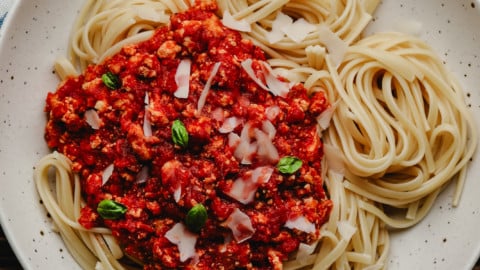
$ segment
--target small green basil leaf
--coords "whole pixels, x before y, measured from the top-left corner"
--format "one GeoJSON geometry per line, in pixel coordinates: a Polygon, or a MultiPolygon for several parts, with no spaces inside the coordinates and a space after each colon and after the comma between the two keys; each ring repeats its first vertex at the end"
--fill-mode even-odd
{"type": "Polygon", "coordinates": [[[106,72],[108,73],[103,74],[101,78],[103,83],[109,88],[113,90],[116,89],[120,88],[121,84],[121,82],[118,76],[110,72],[106,72]]]}
{"type": "Polygon", "coordinates": [[[199,203],[192,207],[187,214],[185,222],[187,227],[190,231],[198,233],[205,224],[208,217],[206,208],[203,204],[199,203]]]}
{"type": "Polygon", "coordinates": [[[109,199],[105,199],[100,202],[97,207],[97,211],[103,219],[117,219],[121,217],[126,213],[127,209],[127,207],[122,204],[119,203],[109,199]]]}
{"type": "Polygon", "coordinates": [[[186,147],[188,144],[189,137],[188,132],[185,126],[181,121],[177,119],[173,122],[172,127],[172,139],[174,143],[175,144],[181,147],[186,147]]]}
{"type": "Polygon", "coordinates": [[[292,174],[294,173],[301,168],[302,164],[302,162],[299,158],[292,156],[287,156],[280,159],[277,165],[278,170],[282,173],[287,174],[292,174]]]}

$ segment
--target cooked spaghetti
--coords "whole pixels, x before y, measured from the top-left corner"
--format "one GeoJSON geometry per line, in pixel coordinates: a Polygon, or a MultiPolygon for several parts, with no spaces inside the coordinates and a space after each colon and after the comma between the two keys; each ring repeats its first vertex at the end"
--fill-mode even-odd
{"type": "MultiPolygon", "coordinates": [[[[477,143],[476,129],[464,102],[462,89],[432,50],[421,40],[404,34],[394,33],[375,34],[366,38],[361,35],[379,1],[245,1],[227,1],[219,0],[217,14],[226,26],[242,32],[242,36],[266,52],[268,65],[273,68],[272,72],[293,83],[302,82],[311,95],[324,92],[332,105],[317,117],[319,131],[323,131],[322,137],[324,156],[322,174],[333,206],[328,221],[320,231],[320,239],[300,245],[296,254],[291,254],[284,264],[285,269],[296,269],[308,266],[314,269],[386,269],[389,243],[388,229],[405,228],[414,225],[425,216],[441,190],[450,182],[456,180],[457,186],[453,204],[458,204],[469,159],[473,156],[477,143]]],[[[192,4],[188,1],[144,1],[87,1],[72,31],[68,59],[62,58],[57,63],[57,71],[62,79],[80,73],[90,64],[101,64],[126,45],[146,40],[154,33],[154,29],[168,24],[171,15],[188,9],[192,4]]],[[[109,268],[122,268],[117,260],[123,255],[120,248],[104,228],[86,229],[75,221],[81,218],[80,209],[84,206],[78,186],[78,176],[70,171],[62,155],[54,154],[55,158],[48,157],[38,165],[36,176],[39,192],[49,212],[59,213],[52,216],[72,254],[84,254],[85,259],[77,260],[85,268],[91,268],[96,264],[109,268]],[[56,200],[48,192],[45,168],[51,166],[58,168],[57,190],[75,190],[74,197],[58,194],[56,200]],[[58,184],[63,181],[70,183],[74,178],[76,185],[58,184]]]]}

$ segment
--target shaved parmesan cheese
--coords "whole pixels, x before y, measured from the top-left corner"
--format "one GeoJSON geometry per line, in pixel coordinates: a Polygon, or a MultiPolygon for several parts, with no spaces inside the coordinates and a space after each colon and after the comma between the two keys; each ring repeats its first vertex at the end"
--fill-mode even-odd
{"type": "Polygon", "coordinates": [[[287,15],[281,12],[279,12],[276,17],[275,19],[272,23],[272,27],[271,31],[266,34],[266,37],[269,43],[272,44],[276,43],[282,39],[284,38],[285,34],[282,30],[282,29],[287,27],[293,23],[293,19],[287,15]]]}
{"type": "Polygon", "coordinates": [[[235,133],[229,133],[228,136],[228,143],[229,147],[237,147],[240,142],[240,136],[239,136],[235,133]]]}
{"type": "Polygon", "coordinates": [[[257,153],[258,157],[266,161],[271,162],[277,162],[279,159],[279,154],[276,148],[273,144],[272,139],[264,132],[258,129],[255,129],[254,132],[258,145],[258,149],[257,153]]]}
{"type": "Polygon", "coordinates": [[[104,185],[108,180],[113,173],[114,168],[114,164],[111,164],[107,166],[102,173],[102,185],[104,185]]]}
{"type": "Polygon", "coordinates": [[[262,61],[262,70],[265,77],[266,85],[262,80],[256,76],[255,72],[252,67],[252,63],[253,63],[252,59],[247,59],[241,62],[242,67],[253,81],[259,85],[262,88],[267,91],[269,91],[276,96],[280,96],[285,97],[288,93],[290,88],[289,83],[281,81],[273,74],[273,71],[268,63],[262,61]]]}
{"type": "Polygon", "coordinates": [[[240,140],[234,152],[234,156],[239,160],[240,160],[241,164],[251,164],[252,162],[253,154],[257,151],[257,147],[258,147],[256,142],[251,143],[250,132],[250,124],[248,123],[243,126],[240,136],[240,140]]]}
{"type": "Polygon", "coordinates": [[[147,166],[143,166],[139,173],[136,176],[136,183],[144,183],[148,179],[149,175],[148,167],[147,166]]]}
{"type": "Polygon", "coordinates": [[[177,68],[175,75],[175,82],[177,86],[177,90],[175,91],[174,96],[178,98],[188,98],[189,90],[190,75],[191,69],[191,60],[189,59],[185,59],[181,60],[177,68]]]}
{"type": "Polygon", "coordinates": [[[145,108],[143,126],[143,132],[145,137],[150,137],[153,135],[152,130],[152,126],[149,117],[148,104],[149,106],[149,99],[148,92],[146,92],[145,95],[144,100],[145,108]]]}
{"type": "Polygon", "coordinates": [[[151,122],[150,121],[148,115],[149,114],[147,110],[146,110],[144,114],[143,128],[143,132],[145,137],[151,137],[153,135],[151,122]]]}
{"type": "Polygon", "coordinates": [[[219,68],[221,64],[221,62],[216,62],[213,67],[208,78],[206,83],[202,91],[198,100],[197,107],[197,111],[200,112],[205,104],[206,98],[210,89],[213,79],[217,73],[219,68]]]}
{"type": "Polygon", "coordinates": [[[170,230],[166,232],[165,237],[173,244],[177,245],[180,255],[180,262],[184,262],[188,259],[194,257],[196,253],[195,250],[195,245],[197,240],[197,236],[189,231],[186,226],[181,223],[176,223],[170,230]]]}
{"type": "Polygon", "coordinates": [[[325,25],[319,25],[318,28],[318,33],[320,42],[326,47],[331,59],[334,66],[336,67],[342,62],[348,47],[347,43],[338,37],[338,35],[333,32],[325,25]]]}
{"type": "Polygon", "coordinates": [[[226,235],[224,239],[224,244],[219,247],[219,251],[222,253],[223,253],[227,251],[227,245],[232,242],[233,238],[232,240],[232,235],[226,235]]]}
{"type": "Polygon", "coordinates": [[[254,196],[257,189],[257,185],[250,180],[252,179],[237,178],[233,183],[231,189],[226,193],[227,195],[243,204],[247,204],[253,201],[254,200],[254,196]]]}
{"type": "Polygon", "coordinates": [[[276,129],[274,125],[268,120],[266,120],[262,122],[262,130],[267,134],[269,139],[272,141],[276,134],[276,129]]]}
{"type": "Polygon", "coordinates": [[[179,202],[181,197],[181,193],[182,189],[181,190],[181,185],[179,185],[175,190],[173,195],[175,202],[179,203],[177,202],[179,202]]]}
{"type": "Polygon", "coordinates": [[[316,231],[315,226],[312,222],[309,221],[306,217],[302,216],[295,217],[297,218],[287,220],[287,221],[284,226],[291,229],[295,229],[308,233],[313,233],[316,231]]]}
{"type": "Polygon", "coordinates": [[[321,113],[317,117],[316,119],[321,131],[323,131],[327,129],[329,127],[331,119],[332,119],[336,106],[335,105],[331,105],[333,106],[330,106],[321,113]]]}
{"type": "Polygon", "coordinates": [[[231,29],[244,32],[251,32],[251,27],[249,23],[244,19],[240,20],[236,20],[230,13],[228,10],[224,10],[223,17],[221,21],[222,21],[223,25],[231,29]]]}
{"type": "Polygon", "coordinates": [[[252,67],[252,59],[249,58],[241,62],[241,65],[242,67],[253,81],[255,82],[261,87],[265,90],[269,91],[268,87],[256,76],[255,72],[252,67]]]}
{"type": "Polygon", "coordinates": [[[253,155],[257,152],[258,146],[257,142],[253,142],[253,143],[248,144],[245,150],[244,154],[240,162],[240,163],[245,165],[252,164],[253,155]]]}
{"type": "Polygon", "coordinates": [[[92,109],[88,109],[90,110],[86,110],[84,116],[85,116],[85,120],[92,128],[96,130],[100,128],[102,122],[96,110],[92,109]]]}
{"type": "Polygon", "coordinates": [[[345,169],[344,158],[341,150],[329,144],[323,144],[324,156],[325,161],[326,159],[326,164],[327,168],[324,169],[327,170],[332,170],[332,171],[337,173],[338,174],[344,175],[345,173],[345,169]]]}
{"type": "Polygon", "coordinates": [[[269,64],[265,62],[263,62],[263,66],[266,70],[265,75],[266,82],[267,84],[268,90],[276,96],[286,97],[289,91],[290,87],[289,83],[285,82],[279,80],[276,75],[274,75],[273,71],[269,64]]]}
{"type": "Polygon", "coordinates": [[[148,92],[145,92],[144,100],[144,104],[147,105],[149,105],[150,104],[148,92]]]}
{"type": "Polygon", "coordinates": [[[234,181],[230,190],[226,194],[232,198],[244,204],[248,204],[254,200],[254,196],[259,186],[260,185],[268,182],[274,170],[271,166],[260,166],[248,172],[242,177],[238,178],[234,181]]]}
{"type": "Polygon", "coordinates": [[[268,182],[274,170],[272,167],[268,166],[261,166],[254,169],[251,174],[251,181],[254,183],[259,184],[263,184],[268,182]]]}
{"type": "Polygon", "coordinates": [[[285,35],[292,40],[297,43],[302,42],[308,35],[316,30],[316,26],[306,21],[305,19],[301,18],[295,21],[289,16],[279,11],[275,19],[272,23],[272,27],[271,31],[266,34],[266,38],[270,44],[274,44],[283,39],[285,35]]]}
{"type": "Polygon", "coordinates": [[[223,122],[225,118],[224,116],[224,112],[222,108],[220,107],[216,108],[213,112],[212,110],[212,115],[211,113],[212,118],[219,122],[223,122]]]}
{"type": "Polygon", "coordinates": [[[219,130],[220,133],[227,133],[231,132],[238,126],[242,123],[242,120],[236,117],[228,117],[230,118],[226,118],[219,130]]]}
{"type": "Polygon", "coordinates": [[[266,108],[265,112],[267,119],[271,121],[275,120],[275,118],[279,115],[281,111],[279,107],[275,105],[274,105],[267,108],[266,108]]]}
{"type": "Polygon", "coordinates": [[[291,39],[295,42],[298,43],[302,42],[307,36],[310,33],[316,30],[316,26],[308,22],[305,19],[301,18],[292,23],[282,27],[282,31],[291,39]]]}
{"type": "Polygon", "coordinates": [[[226,226],[228,226],[232,231],[234,239],[239,243],[247,240],[252,237],[255,231],[253,227],[249,216],[237,208],[235,209],[225,222],[226,226]]]}
{"type": "Polygon", "coordinates": [[[270,44],[274,44],[278,42],[284,38],[285,34],[279,29],[273,29],[269,32],[267,32],[266,36],[267,40],[270,44]]]}
{"type": "Polygon", "coordinates": [[[345,221],[339,221],[337,224],[337,228],[340,235],[341,235],[342,239],[345,239],[346,241],[350,241],[350,240],[355,233],[356,233],[357,229],[356,227],[352,225],[345,221]]]}

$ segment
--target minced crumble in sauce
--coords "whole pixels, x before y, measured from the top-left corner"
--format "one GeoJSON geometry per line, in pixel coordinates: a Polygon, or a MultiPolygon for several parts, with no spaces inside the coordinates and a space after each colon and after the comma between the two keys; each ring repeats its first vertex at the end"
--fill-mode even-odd
{"type": "Polygon", "coordinates": [[[56,91],[48,94],[46,102],[48,117],[45,137],[49,147],[66,155],[72,162],[73,171],[80,176],[82,194],[86,202],[79,221],[86,229],[101,225],[109,228],[126,255],[142,264],[144,269],[280,269],[283,262],[289,259],[301,243],[310,244],[320,238],[320,228],[328,219],[333,203],[326,197],[321,176],[322,145],[317,127],[317,117],[330,106],[323,92],[308,93],[302,83],[292,84],[281,78],[272,78],[264,53],[250,41],[242,38],[238,32],[224,27],[217,16],[215,4],[204,4],[182,13],[172,15],[170,25],[158,29],[149,40],[128,46],[99,65],[90,65],[79,77],[70,77],[61,83],[56,91]],[[207,218],[203,226],[194,232],[184,226],[188,211],[198,204],[205,206],[207,218]],[[107,198],[126,207],[126,212],[117,219],[103,218],[97,211],[98,204],[107,198]],[[299,168],[291,172],[281,172],[279,164],[285,157],[301,162],[299,168]],[[175,142],[174,122],[181,123],[188,138],[183,145],[175,142]],[[101,78],[106,74],[119,80],[112,87],[101,78]],[[272,88],[286,86],[286,93],[272,88]]]}

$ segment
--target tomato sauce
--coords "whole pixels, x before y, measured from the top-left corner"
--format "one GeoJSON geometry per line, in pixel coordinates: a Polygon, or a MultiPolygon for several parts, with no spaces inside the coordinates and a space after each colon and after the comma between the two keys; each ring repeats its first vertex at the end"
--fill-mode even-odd
{"type": "Polygon", "coordinates": [[[79,222],[85,227],[104,226],[109,228],[126,254],[142,264],[144,269],[278,269],[302,243],[311,243],[319,238],[319,229],[328,219],[332,204],[326,196],[321,175],[322,146],[317,129],[316,117],[330,105],[322,92],[309,93],[301,83],[293,85],[286,96],[276,96],[259,86],[241,66],[242,60],[253,59],[252,68],[259,78],[265,77],[261,63],[267,60],[265,54],[249,40],[243,39],[239,33],[224,27],[215,13],[216,5],[204,5],[171,16],[170,26],[159,28],[149,40],[128,46],[99,65],[90,65],[79,77],[71,77],[62,82],[56,91],[48,94],[46,101],[47,122],[45,137],[49,147],[66,155],[72,162],[74,172],[80,175],[82,192],[87,205],[83,208],[79,222]],[[181,262],[179,247],[164,236],[176,223],[184,223],[188,211],[199,202],[206,206],[208,217],[204,226],[196,234],[195,255],[181,262]],[[236,153],[242,131],[246,133],[251,148],[260,149],[260,137],[255,137],[256,132],[268,135],[278,155],[265,158],[258,150],[251,152],[245,162],[236,153]],[[249,183],[253,197],[252,201],[242,203],[232,195],[236,181],[249,181],[254,169],[261,167],[270,173],[255,184],[249,183]],[[191,59],[188,98],[175,98],[177,87],[175,76],[181,59],[191,59]],[[97,213],[97,206],[103,199],[110,199],[127,206],[127,212],[119,219],[104,219],[97,213]],[[233,235],[227,223],[236,208],[246,215],[253,229],[237,226],[246,239],[239,241],[233,235]],[[172,122],[178,119],[183,122],[189,137],[188,145],[182,148],[172,142],[172,122]],[[300,169],[293,173],[281,173],[277,167],[278,159],[291,155],[302,161],[300,169]],[[196,105],[216,62],[222,63],[213,78],[204,106],[199,111],[196,105]],[[284,226],[287,222],[301,216],[315,227],[312,231],[284,226]],[[101,78],[109,71],[120,79],[121,85],[115,89],[108,88],[101,78]],[[219,132],[227,118],[237,119],[239,123],[228,132],[219,132]],[[94,111],[98,118],[96,128],[86,119],[87,111],[94,111]],[[144,124],[151,125],[152,136],[145,136],[144,124]],[[113,172],[105,176],[106,168],[113,165],[113,172]],[[271,123],[274,128],[266,129],[264,123],[271,123]]]}

